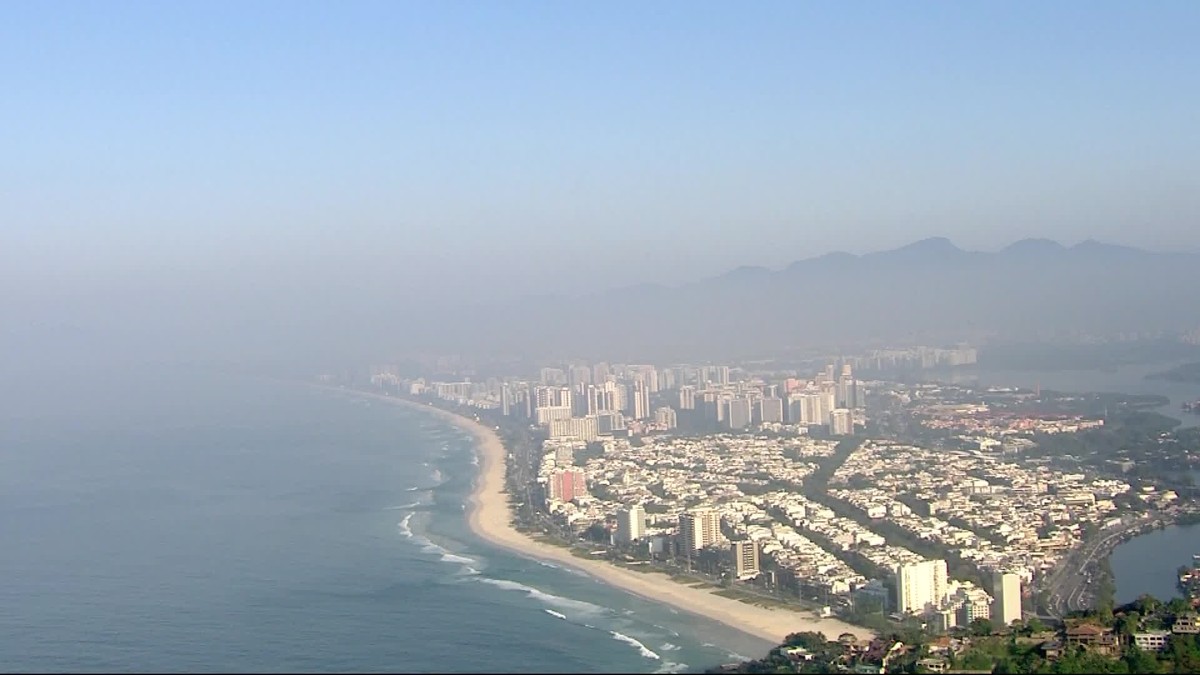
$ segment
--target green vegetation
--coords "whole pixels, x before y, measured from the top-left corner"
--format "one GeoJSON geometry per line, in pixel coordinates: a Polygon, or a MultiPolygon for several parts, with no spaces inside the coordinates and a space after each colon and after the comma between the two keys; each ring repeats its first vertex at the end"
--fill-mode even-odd
{"type": "Polygon", "coordinates": [[[1196,454],[1200,433],[1191,428],[1173,431],[1179,424],[1179,420],[1153,412],[1128,411],[1111,414],[1103,427],[1072,434],[1041,434],[1034,437],[1036,447],[1025,454],[1031,458],[1045,457],[1060,462],[1069,462],[1110,473],[1114,464],[1123,465],[1126,479],[1150,481],[1165,487],[1183,489],[1192,487],[1193,481],[1187,469],[1200,459],[1196,454]]]}
{"type": "Polygon", "coordinates": [[[1144,651],[1135,645],[1133,635],[1169,626],[1179,619],[1193,616],[1189,604],[1177,598],[1166,604],[1148,595],[1118,608],[1113,612],[1083,612],[1049,633],[1037,618],[997,630],[987,619],[979,619],[947,636],[933,637],[916,630],[882,632],[881,637],[867,644],[847,639],[832,640],[822,633],[795,633],[764,658],[721,668],[726,672],[755,673],[807,673],[862,672],[915,673],[942,671],[997,673],[1173,673],[1200,672],[1200,635],[1172,632],[1162,652],[1144,651]],[[1068,627],[1089,626],[1101,636],[1084,632],[1071,634],[1068,627]]]}

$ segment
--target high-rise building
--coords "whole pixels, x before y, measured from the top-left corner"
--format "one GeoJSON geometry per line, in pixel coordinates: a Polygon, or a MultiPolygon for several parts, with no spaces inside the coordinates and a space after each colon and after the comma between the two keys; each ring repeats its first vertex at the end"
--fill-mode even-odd
{"type": "Polygon", "coordinates": [[[592,415],[581,417],[570,417],[563,419],[553,419],[549,421],[548,437],[552,439],[561,438],[576,438],[588,442],[597,441],[599,433],[598,418],[592,415]]]}
{"type": "Polygon", "coordinates": [[[562,369],[545,367],[540,370],[540,380],[543,385],[562,385],[567,383],[567,376],[562,369]]]}
{"type": "Polygon", "coordinates": [[[547,487],[547,497],[551,500],[569,502],[579,497],[587,494],[585,474],[581,469],[568,469],[550,474],[547,487]]]}
{"type": "Polygon", "coordinates": [[[662,390],[668,390],[675,389],[677,385],[677,379],[675,369],[666,368],[659,371],[659,384],[662,390]]]}
{"type": "Polygon", "coordinates": [[[577,365],[571,367],[569,371],[569,385],[573,388],[583,385],[591,384],[592,380],[592,368],[586,365],[577,365]]]}
{"type": "Polygon", "coordinates": [[[640,380],[634,382],[633,386],[632,405],[632,417],[635,419],[644,419],[650,416],[650,393],[647,385],[640,380]]]}
{"type": "Polygon", "coordinates": [[[969,590],[962,588],[958,588],[953,595],[946,599],[946,606],[956,608],[956,624],[963,626],[968,626],[977,619],[990,619],[993,613],[993,599],[983,590],[977,587],[969,590]]]}
{"type": "Polygon", "coordinates": [[[694,410],[696,406],[696,390],[694,386],[686,385],[679,388],[679,408],[682,410],[694,410]]]}
{"type": "Polygon", "coordinates": [[[833,435],[851,435],[853,432],[853,423],[852,412],[846,408],[838,408],[831,411],[830,420],[830,433],[833,435]]]}
{"type": "Polygon", "coordinates": [[[744,397],[729,399],[726,420],[729,429],[742,429],[750,425],[752,417],[752,413],[753,409],[751,399],[744,397]]]}
{"type": "Polygon", "coordinates": [[[789,395],[787,399],[786,412],[786,419],[789,424],[801,424],[804,420],[802,398],[797,395],[789,395]]]}
{"type": "Polygon", "coordinates": [[[539,386],[534,388],[534,405],[536,408],[549,407],[571,407],[572,403],[572,392],[569,387],[551,386],[539,386]]]}
{"type": "Polygon", "coordinates": [[[627,387],[623,384],[615,382],[610,382],[609,391],[611,391],[613,403],[613,409],[625,413],[631,412],[631,397],[629,396],[627,387]]]}
{"type": "Polygon", "coordinates": [[[992,621],[998,625],[1007,627],[1014,621],[1022,618],[1021,593],[1021,580],[1017,574],[1009,573],[995,574],[993,580],[993,591],[994,601],[992,607],[992,621]]]}
{"type": "Polygon", "coordinates": [[[597,414],[598,434],[610,435],[617,431],[625,428],[624,417],[618,412],[604,412],[597,414]]]}
{"type": "Polygon", "coordinates": [[[646,531],[646,512],[640,504],[635,504],[618,511],[616,538],[618,542],[627,544],[645,537],[646,531]]]}
{"type": "Polygon", "coordinates": [[[543,406],[534,409],[536,425],[544,426],[548,425],[555,420],[563,420],[571,418],[574,410],[569,406],[543,406]]]}
{"type": "Polygon", "coordinates": [[[690,551],[696,551],[715,544],[721,540],[720,523],[720,516],[718,512],[712,509],[696,509],[679,515],[679,539],[682,549],[690,551]]]}
{"type": "Polygon", "coordinates": [[[780,423],[784,421],[783,410],[783,403],[782,399],[774,397],[767,397],[760,400],[761,416],[762,423],[780,423]]]}
{"type": "Polygon", "coordinates": [[[656,425],[669,429],[674,429],[678,426],[677,421],[677,415],[674,409],[667,407],[660,407],[655,412],[655,421],[656,425]]]}
{"type": "Polygon", "coordinates": [[[727,366],[715,366],[714,371],[717,384],[724,386],[730,385],[730,368],[727,366]]]}
{"type": "Polygon", "coordinates": [[[619,410],[620,398],[618,391],[619,385],[612,381],[608,381],[600,385],[591,385],[595,388],[588,389],[588,394],[593,398],[587,405],[597,413],[604,412],[611,412],[619,410]]]}
{"type": "Polygon", "coordinates": [[[833,410],[824,394],[808,392],[793,396],[790,408],[795,416],[792,422],[809,425],[821,425],[829,423],[829,411],[833,410]]]}
{"type": "Polygon", "coordinates": [[[940,605],[946,596],[948,576],[946,560],[926,560],[919,563],[898,566],[895,571],[896,578],[897,608],[899,612],[909,614],[921,614],[940,605]]]}
{"type": "Polygon", "coordinates": [[[731,549],[735,571],[735,576],[740,579],[756,576],[759,572],[759,549],[756,541],[745,540],[731,542],[731,549]]]}
{"type": "Polygon", "coordinates": [[[604,362],[593,364],[592,370],[593,374],[592,379],[593,384],[601,385],[609,381],[611,376],[609,365],[604,362]]]}

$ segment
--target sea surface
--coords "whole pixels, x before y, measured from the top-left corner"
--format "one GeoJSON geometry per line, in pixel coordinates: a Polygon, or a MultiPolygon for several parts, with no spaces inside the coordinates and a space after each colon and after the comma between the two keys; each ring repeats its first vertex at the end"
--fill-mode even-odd
{"type": "Polygon", "coordinates": [[[469,436],[423,413],[308,386],[174,368],[135,371],[77,367],[5,371],[0,396],[0,671],[231,671],[680,672],[762,655],[770,645],[712,622],[625,593],[576,572],[504,552],[476,538],[467,528],[465,506],[478,466],[469,436]]]}

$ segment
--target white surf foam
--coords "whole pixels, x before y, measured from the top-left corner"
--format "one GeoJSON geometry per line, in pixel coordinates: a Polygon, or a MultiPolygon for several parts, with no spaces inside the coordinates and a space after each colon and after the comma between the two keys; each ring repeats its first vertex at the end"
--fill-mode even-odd
{"type": "Polygon", "coordinates": [[[665,674],[682,673],[687,672],[689,668],[687,664],[665,661],[662,666],[652,672],[665,674]]]}
{"type": "Polygon", "coordinates": [[[530,597],[556,607],[577,612],[594,614],[606,612],[605,608],[586,602],[563,597],[551,594],[515,581],[485,577],[480,577],[479,581],[508,590],[524,592],[530,597]]]}
{"type": "Polygon", "coordinates": [[[729,652],[727,655],[728,657],[738,661],[743,661],[743,662],[752,660],[751,658],[734,652],[729,652]]]}
{"type": "Polygon", "coordinates": [[[656,660],[660,660],[661,657],[656,653],[648,648],[642,643],[636,639],[624,634],[614,631],[609,631],[613,638],[626,643],[634,647],[639,650],[641,655],[645,658],[656,660]]]}
{"type": "Polygon", "coordinates": [[[420,501],[402,505],[385,507],[385,510],[404,510],[411,509],[417,507],[421,505],[420,501]]]}
{"type": "Polygon", "coordinates": [[[410,527],[409,523],[414,514],[408,513],[398,524],[399,532],[406,538],[413,538],[413,533],[410,527]]]}
{"type": "Polygon", "coordinates": [[[677,645],[668,642],[660,645],[660,650],[667,651],[677,651],[681,649],[681,647],[677,645]]]}
{"type": "Polygon", "coordinates": [[[449,551],[423,537],[417,537],[417,541],[422,544],[421,551],[428,554],[435,555],[445,555],[449,554],[449,551]]]}
{"type": "Polygon", "coordinates": [[[477,561],[471,558],[462,556],[447,552],[442,555],[440,559],[444,562],[468,565],[476,563],[477,561]]]}
{"type": "Polygon", "coordinates": [[[479,575],[480,571],[473,567],[469,565],[462,567],[461,574],[471,576],[479,575]]]}
{"type": "Polygon", "coordinates": [[[553,616],[566,621],[567,617],[563,614],[551,609],[544,609],[543,611],[553,616]]]}
{"type": "MultiPolygon", "coordinates": [[[[534,558],[533,560],[542,566],[549,568],[563,571],[576,576],[591,578],[587,573],[570,567],[566,567],[534,558]]],[[[603,583],[602,581],[593,578],[597,583],[603,583]]]]}

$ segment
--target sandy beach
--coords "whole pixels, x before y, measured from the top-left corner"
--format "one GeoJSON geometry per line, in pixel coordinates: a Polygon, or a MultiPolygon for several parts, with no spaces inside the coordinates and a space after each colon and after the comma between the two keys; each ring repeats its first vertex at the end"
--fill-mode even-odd
{"type": "Polygon", "coordinates": [[[781,643],[788,634],[803,631],[820,631],[830,638],[848,632],[865,639],[875,636],[869,629],[828,618],[817,618],[810,612],[766,608],[715,595],[708,590],[690,587],[673,581],[665,574],[629,571],[604,561],[578,558],[564,548],[537,541],[519,532],[512,526],[508,498],[505,492],[505,461],[508,453],[493,430],[471,419],[431,406],[391,397],[341,389],[425,411],[473,434],[477,441],[481,472],[472,494],[469,518],[470,528],[486,541],[515,553],[577,569],[620,589],[718,622],[776,644],[781,643]]]}

